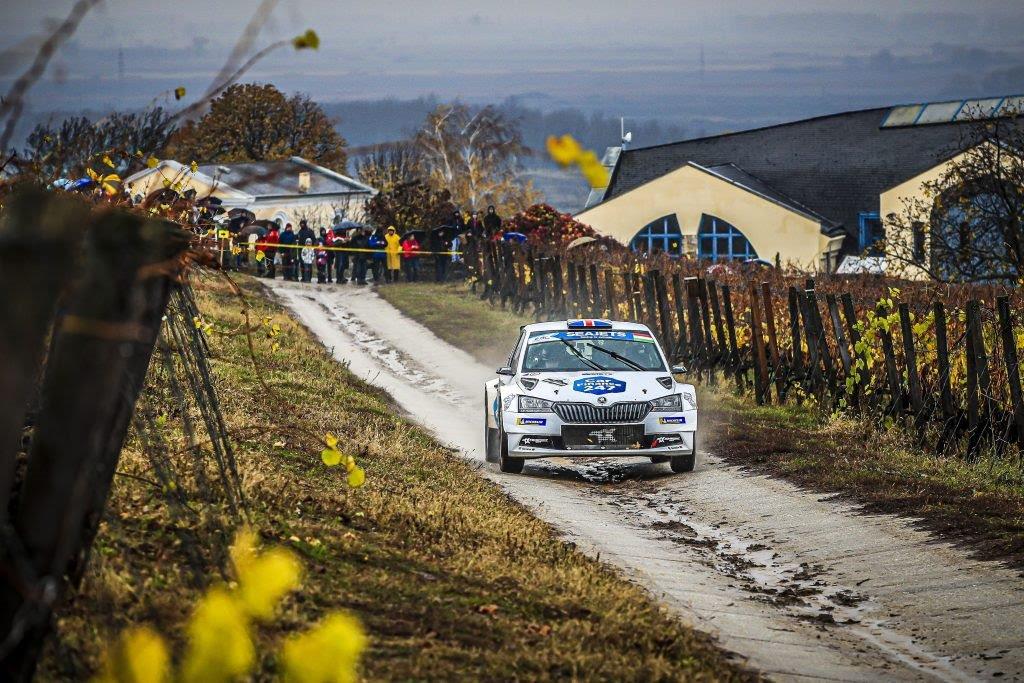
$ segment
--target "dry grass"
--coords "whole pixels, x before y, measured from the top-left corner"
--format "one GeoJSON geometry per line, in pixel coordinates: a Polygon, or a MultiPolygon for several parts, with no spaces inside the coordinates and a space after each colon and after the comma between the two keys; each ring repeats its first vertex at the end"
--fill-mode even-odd
{"type": "MultiPolygon", "coordinates": [[[[916,447],[904,428],[878,429],[870,420],[822,416],[815,410],[795,405],[758,407],[748,398],[730,394],[728,381],[717,390],[701,387],[703,443],[706,448],[735,464],[782,477],[812,490],[839,493],[866,506],[866,510],[899,514],[922,520],[924,526],[944,537],[964,542],[978,557],[1005,560],[1018,567],[1024,567],[1024,468],[1017,459],[996,460],[985,458],[971,464],[957,457],[941,457],[916,447]]],[[[532,320],[506,312],[468,295],[465,286],[410,286],[383,293],[395,306],[453,344],[472,352],[479,342],[476,336],[496,325],[496,319],[511,329],[532,320]],[[457,321],[445,320],[445,310],[457,311],[457,321]]]]}
{"type": "MultiPolygon", "coordinates": [[[[356,611],[373,636],[362,672],[370,680],[667,680],[749,678],[707,639],[668,615],[643,590],[581,553],[474,471],[473,467],[397,416],[387,398],[353,377],[253,285],[245,288],[253,307],[283,325],[281,350],[271,352],[268,339],[257,340],[264,377],[277,395],[261,390],[254,380],[242,336],[211,335],[215,371],[227,423],[236,433],[254,424],[262,427],[249,437],[236,439],[240,468],[254,524],[267,542],[289,545],[301,553],[308,571],[303,591],[287,600],[280,619],[260,631],[261,651],[271,653],[284,632],[304,626],[327,611],[340,608],[356,611]],[[353,491],[344,484],[344,470],[327,468],[319,461],[316,436],[330,430],[343,437],[342,448],[355,453],[368,472],[366,486],[353,491]],[[307,432],[274,426],[301,422],[307,432]]],[[[136,478],[118,477],[82,593],[64,610],[58,624],[58,643],[48,648],[41,679],[82,679],[95,669],[103,644],[125,624],[148,621],[166,632],[177,634],[203,584],[216,580],[224,542],[211,531],[224,516],[223,497],[192,501],[200,515],[184,524],[198,538],[198,548],[177,534],[159,491],[136,478]],[[200,552],[200,581],[192,582],[188,551],[200,552]]],[[[202,311],[221,330],[240,324],[239,306],[223,286],[207,280],[197,292],[202,311]]],[[[122,471],[145,477],[149,464],[132,443],[123,456],[122,471]]],[[[267,654],[259,678],[270,677],[275,664],[267,654]]]]}

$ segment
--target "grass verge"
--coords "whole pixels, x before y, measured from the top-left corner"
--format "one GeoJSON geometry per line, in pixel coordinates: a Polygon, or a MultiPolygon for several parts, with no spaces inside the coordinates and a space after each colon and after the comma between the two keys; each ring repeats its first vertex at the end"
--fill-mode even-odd
{"type": "MultiPolygon", "coordinates": [[[[926,528],[946,538],[963,542],[978,558],[1003,560],[1016,567],[1024,569],[1024,467],[1017,461],[984,459],[970,464],[957,457],[940,457],[916,447],[902,428],[880,429],[866,419],[826,416],[813,409],[794,405],[758,407],[748,398],[730,393],[726,384],[717,389],[701,388],[702,447],[734,464],[778,476],[816,491],[841,494],[872,512],[888,512],[919,519],[926,528]]],[[[479,335],[492,329],[497,315],[509,329],[533,320],[502,311],[468,294],[464,285],[406,285],[382,289],[380,294],[409,316],[418,320],[443,339],[484,359],[479,335]],[[457,311],[458,321],[443,321],[446,310],[457,311]]]]}
{"type": "MultiPolygon", "coordinates": [[[[290,546],[302,556],[307,572],[302,590],[288,598],[277,620],[259,629],[260,680],[274,675],[273,652],[285,633],[299,630],[334,608],[352,610],[364,623],[372,639],[361,672],[369,680],[737,680],[750,678],[706,637],[687,628],[617,572],[583,555],[459,458],[399,416],[386,396],[355,378],[252,282],[242,285],[258,316],[268,316],[281,326],[278,350],[262,334],[256,345],[262,373],[272,392],[261,389],[254,378],[237,299],[217,280],[205,280],[196,290],[205,321],[214,327],[209,341],[225,421],[234,435],[238,464],[253,523],[266,543],[290,546]],[[355,490],[346,487],[344,468],[327,468],[320,460],[317,436],[332,430],[367,470],[366,485],[355,490]],[[277,426],[286,422],[300,422],[309,432],[277,426]]],[[[189,489],[196,515],[176,522],[151,478],[150,465],[134,437],[129,440],[83,587],[62,612],[40,672],[40,679],[83,679],[96,670],[104,645],[124,626],[147,621],[180,644],[180,629],[203,586],[219,580],[225,540],[215,532],[227,518],[224,500],[213,487],[189,489]]],[[[166,380],[156,371],[148,378],[147,399],[158,403],[166,392],[166,380]]],[[[181,471],[192,471],[189,453],[171,451],[171,463],[181,471]]],[[[176,420],[173,402],[167,402],[168,426],[176,420]]]]}

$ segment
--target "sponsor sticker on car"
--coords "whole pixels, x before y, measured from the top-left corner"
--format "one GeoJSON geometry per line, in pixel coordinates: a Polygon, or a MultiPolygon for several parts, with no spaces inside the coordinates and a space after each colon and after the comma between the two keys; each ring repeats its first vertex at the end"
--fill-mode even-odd
{"type": "Polygon", "coordinates": [[[573,382],[573,389],[578,392],[599,395],[624,392],[626,388],[626,382],[611,377],[603,376],[591,376],[578,379],[573,382]]]}
{"type": "Polygon", "coordinates": [[[659,424],[685,424],[686,420],[685,416],[669,416],[665,417],[659,417],[659,424]]]}
{"type": "Polygon", "coordinates": [[[516,425],[525,425],[546,426],[546,418],[528,417],[516,417],[516,425]]]}

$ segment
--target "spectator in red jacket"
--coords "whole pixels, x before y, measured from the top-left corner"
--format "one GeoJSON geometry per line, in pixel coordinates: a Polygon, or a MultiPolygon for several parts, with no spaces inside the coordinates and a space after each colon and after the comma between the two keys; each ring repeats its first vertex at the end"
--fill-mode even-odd
{"type": "Polygon", "coordinates": [[[419,243],[414,234],[410,234],[401,242],[403,257],[403,265],[407,282],[413,282],[418,280],[419,255],[420,247],[419,243]]]}
{"type": "Polygon", "coordinates": [[[260,244],[256,247],[257,251],[263,253],[264,258],[260,260],[257,256],[258,270],[258,275],[274,279],[276,272],[275,260],[277,252],[276,246],[279,242],[279,231],[275,224],[266,235],[260,240],[260,244]]]}

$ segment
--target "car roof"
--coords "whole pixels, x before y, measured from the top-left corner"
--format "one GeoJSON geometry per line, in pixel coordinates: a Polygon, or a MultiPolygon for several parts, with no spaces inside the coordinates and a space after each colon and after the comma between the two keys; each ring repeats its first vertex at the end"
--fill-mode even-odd
{"type": "MultiPolygon", "coordinates": [[[[641,331],[646,331],[651,332],[647,325],[632,322],[601,319],[593,319],[594,321],[602,324],[598,326],[585,326],[575,327],[571,329],[601,329],[641,331]],[[610,323],[610,327],[606,326],[610,323]]],[[[569,329],[569,320],[557,320],[530,324],[523,326],[522,329],[527,332],[542,331],[560,331],[569,329]]],[[[573,322],[579,322],[579,319],[573,319],[573,322]]],[[[585,322],[590,319],[584,319],[585,322]]]]}

